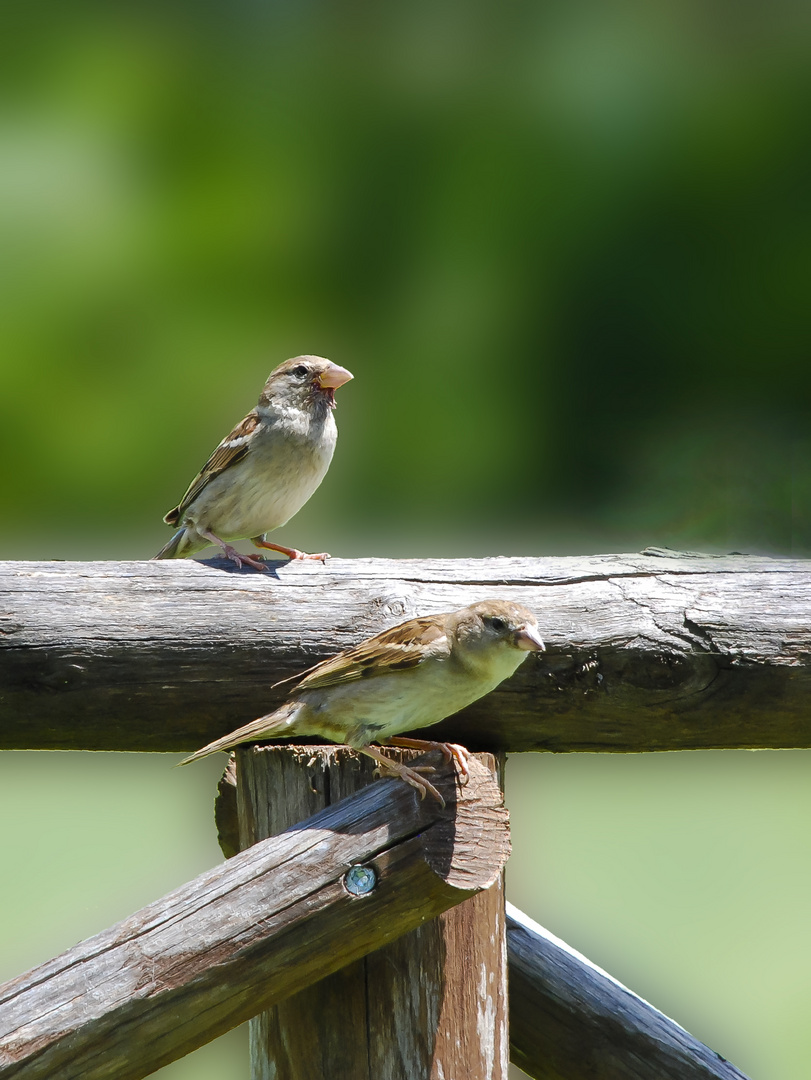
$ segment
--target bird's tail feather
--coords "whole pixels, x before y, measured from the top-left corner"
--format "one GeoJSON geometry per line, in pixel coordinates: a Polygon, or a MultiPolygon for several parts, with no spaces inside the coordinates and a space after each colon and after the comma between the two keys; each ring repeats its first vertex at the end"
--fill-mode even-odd
{"type": "Polygon", "coordinates": [[[176,532],[168,542],[152,559],[153,560],[176,558],[180,558],[187,554],[187,546],[184,542],[186,538],[187,531],[184,526],[176,532]]]}
{"type": "Polygon", "coordinates": [[[179,762],[178,765],[184,765],[208,756],[220,750],[229,750],[240,744],[260,741],[267,739],[292,736],[297,733],[293,729],[296,718],[303,705],[301,700],[287,703],[273,713],[259,718],[240,728],[208,744],[179,762]]]}

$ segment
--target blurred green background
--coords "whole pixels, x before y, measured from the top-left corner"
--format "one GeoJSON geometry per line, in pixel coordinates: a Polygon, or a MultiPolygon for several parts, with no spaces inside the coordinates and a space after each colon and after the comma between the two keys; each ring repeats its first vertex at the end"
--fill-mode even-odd
{"type": "MultiPolygon", "coordinates": [[[[270,369],[287,356],[314,351],[350,368],[357,379],[338,393],[339,450],[324,487],[277,539],[338,555],[571,554],[659,546],[811,556],[811,316],[811,8],[790,0],[631,3],[295,3],[59,5],[43,0],[5,10],[0,55],[0,450],[6,465],[0,496],[0,558],[148,558],[170,535],[160,521],[226,430],[252,406],[270,369]]],[[[808,755],[788,752],[514,758],[507,774],[516,841],[508,888],[516,903],[754,1076],[798,1080],[808,1074],[808,755]]],[[[173,773],[166,757],[9,753],[0,757],[4,843],[2,971],[7,978],[110,923],[219,859],[208,817],[216,767],[173,773]]],[[[164,1071],[167,1078],[246,1075],[241,1032],[164,1071]]]]}

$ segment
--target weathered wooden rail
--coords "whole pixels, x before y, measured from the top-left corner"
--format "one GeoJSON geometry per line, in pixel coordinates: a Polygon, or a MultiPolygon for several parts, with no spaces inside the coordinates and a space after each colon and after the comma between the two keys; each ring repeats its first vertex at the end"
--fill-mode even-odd
{"type": "Polygon", "coordinates": [[[275,564],[268,573],[238,572],[222,562],[0,563],[0,748],[188,751],[276,706],[286,691],[271,684],[362,638],[413,615],[451,609],[492,595],[520,599],[536,612],[549,652],[526,662],[509,684],[431,732],[486,751],[633,751],[731,747],[811,747],[811,563],[735,555],[718,557],[652,551],[637,554],[578,558],[451,560],[331,560],[327,563],[275,564]]]}
{"type": "MultiPolygon", "coordinates": [[[[556,559],[364,560],[272,565],[268,573],[238,572],[224,562],[0,563],[0,748],[188,751],[279,704],[285,692],[272,684],[363,638],[413,615],[448,610],[489,596],[517,599],[534,609],[548,647],[491,696],[429,731],[480,751],[634,751],[721,747],[811,747],[811,563],[739,556],[712,557],[650,550],[636,555],[556,559]]],[[[403,785],[387,780],[274,839],[269,818],[263,831],[229,829],[231,850],[259,841],[226,864],[76,949],[0,988],[0,1079],[121,1077],[135,1080],[275,1002],[289,1001],[320,977],[411,928],[410,911],[428,917],[456,902],[462,884],[445,879],[437,891],[417,874],[408,905],[380,909],[396,916],[396,927],[351,915],[362,908],[336,891],[348,861],[375,859],[390,869],[419,865],[440,814],[403,785]],[[305,860],[313,890],[279,898],[279,882],[295,883],[280,852],[305,860]],[[346,935],[342,949],[302,950],[304,938],[323,916],[320,946],[346,935]],[[295,967],[281,978],[268,958],[285,954],[295,967]],[[341,843],[319,849],[327,819],[341,843]],[[218,930],[205,921],[219,911],[234,922],[218,930]],[[136,1069],[127,1064],[136,1046],[147,1054],[136,1069]],[[190,1002],[188,1024],[169,1021],[190,1002]],[[269,896],[257,901],[260,879],[269,896]],[[324,861],[305,859],[317,849],[324,861]],[[392,853],[410,852],[401,864],[392,853]]],[[[507,923],[512,1057],[537,1080],[738,1080],[743,1075],[664,1016],[515,912],[507,923]]],[[[436,1027],[441,994],[452,984],[439,982],[438,996],[419,998],[436,1027]]],[[[502,894],[477,915],[504,925],[502,894]]],[[[443,929],[437,955],[452,947],[466,961],[457,937],[443,929]]],[[[486,1076],[504,1078],[494,1041],[486,1076]]],[[[464,838],[464,815],[453,827],[464,838]]],[[[366,914],[380,900],[365,898],[366,914]]]]}
{"type": "Polygon", "coordinates": [[[746,1080],[742,1072],[616,980],[508,903],[506,907],[509,964],[511,1060],[531,1076],[543,1080],[596,1077],[600,1080],[746,1080]]]}

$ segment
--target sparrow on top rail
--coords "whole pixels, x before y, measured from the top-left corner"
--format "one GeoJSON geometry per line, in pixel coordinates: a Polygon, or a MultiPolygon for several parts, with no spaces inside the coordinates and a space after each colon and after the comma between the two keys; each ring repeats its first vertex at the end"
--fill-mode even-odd
{"type": "Polygon", "coordinates": [[[285,524],[308,500],[324,478],[335,450],[337,430],[333,415],[336,389],[354,377],[349,371],[319,356],[303,355],[284,361],[268,377],[257,405],[217,447],[189,487],[178,506],[167,513],[163,521],[178,528],[171,540],[153,557],[157,560],[190,556],[212,543],[239,566],[246,564],[260,571],[266,568],[261,558],[238,553],[231,545],[231,541],[250,538],[255,546],[280,552],[292,559],[327,559],[327,553],[312,555],[266,541],[265,534],[285,524]]]}

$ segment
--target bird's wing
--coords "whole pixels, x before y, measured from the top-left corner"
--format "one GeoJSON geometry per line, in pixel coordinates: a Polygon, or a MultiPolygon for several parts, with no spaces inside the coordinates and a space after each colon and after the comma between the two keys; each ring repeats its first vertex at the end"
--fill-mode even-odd
{"type": "Polygon", "coordinates": [[[239,461],[247,454],[250,442],[260,422],[257,411],[253,410],[223,439],[211,455],[201,470],[191,483],[179,504],[163,518],[168,525],[176,525],[185,510],[211,480],[239,461]]]}
{"type": "Polygon", "coordinates": [[[351,682],[356,680],[413,668],[431,656],[435,657],[448,649],[443,617],[424,616],[396,626],[350,649],[320,663],[301,674],[283,682],[297,681],[292,693],[351,682]]]}

